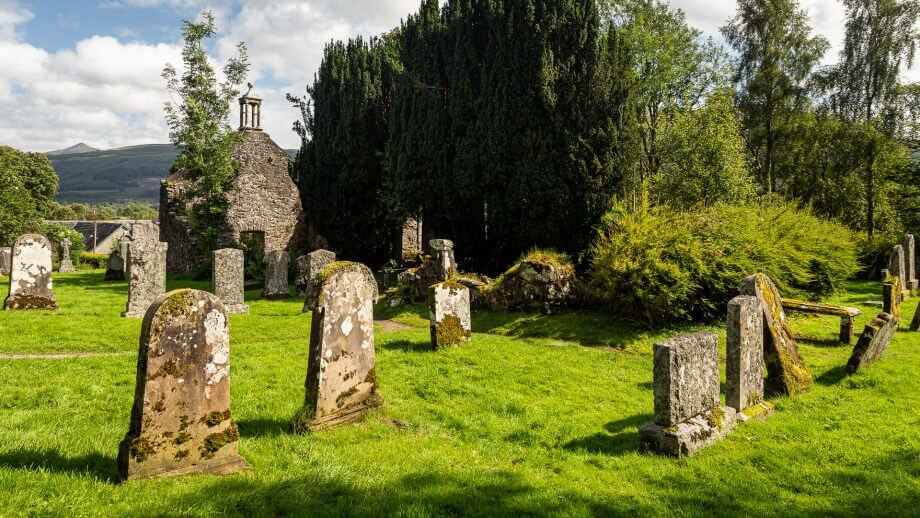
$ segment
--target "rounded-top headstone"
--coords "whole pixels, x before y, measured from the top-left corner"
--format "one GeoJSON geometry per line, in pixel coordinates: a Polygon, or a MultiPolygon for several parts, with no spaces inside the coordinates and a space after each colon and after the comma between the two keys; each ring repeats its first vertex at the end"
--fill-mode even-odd
{"type": "Polygon", "coordinates": [[[245,466],[245,460],[238,455],[237,445],[239,434],[230,412],[229,325],[223,303],[211,293],[183,288],[161,296],[151,305],[144,318],[139,347],[135,396],[129,431],[120,445],[118,459],[120,475],[124,479],[206,472],[219,474],[234,471],[245,466]]]}
{"type": "Polygon", "coordinates": [[[47,309],[54,310],[58,309],[52,289],[52,249],[50,241],[42,235],[36,234],[26,234],[17,239],[12,248],[11,257],[9,292],[4,304],[4,309],[47,309]]]}
{"type": "Polygon", "coordinates": [[[375,365],[373,308],[378,292],[377,284],[369,268],[361,264],[349,262],[335,262],[323,269],[315,285],[318,291],[317,306],[313,313],[307,374],[305,406],[292,420],[291,425],[295,432],[319,429],[361,419],[367,410],[382,404],[382,398],[378,395],[375,365]]]}

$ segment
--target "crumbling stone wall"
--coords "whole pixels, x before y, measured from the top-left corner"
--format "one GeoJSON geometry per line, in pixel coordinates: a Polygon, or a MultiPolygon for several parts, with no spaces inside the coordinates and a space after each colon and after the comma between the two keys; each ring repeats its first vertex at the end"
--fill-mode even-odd
{"type": "MultiPolygon", "coordinates": [[[[238,241],[242,232],[263,232],[265,237],[265,250],[283,250],[294,251],[306,242],[307,232],[304,213],[297,187],[288,174],[289,156],[265,133],[259,130],[243,130],[243,143],[235,147],[232,158],[239,163],[239,169],[227,194],[226,230],[218,240],[218,247],[230,246],[238,241]]],[[[190,231],[187,214],[192,201],[188,194],[191,184],[183,169],[170,174],[161,184],[160,210],[161,240],[169,243],[168,269],[170,273],[190,272],[195,266],[195,237],[190,231]]]]}

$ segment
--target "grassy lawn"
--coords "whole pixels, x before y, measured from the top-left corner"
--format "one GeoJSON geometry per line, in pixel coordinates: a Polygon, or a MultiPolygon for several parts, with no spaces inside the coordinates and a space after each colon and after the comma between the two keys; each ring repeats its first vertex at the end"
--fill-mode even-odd
{"type": "MultiPolygon", "coordinates": [[[[287,434],[287,422],[303,401],[310,316],[300,314],[301,301],[250,301],[252,316],[231,316],[232,409],[241,432],[240,449],[251,469],[227,477],[199,476],[115,484],[117,445],[127,430],[133,393],[139,321],[119,318],[127,297],[125,283],[102,283],[102,271],[54,275],[60,312],[0,312],[0,354],[99,352],[128,353],[68,359],[0,359],[0,514],[5,515],[353,515],[602,515],[631,513],[681,515],[742,514],[824,514],[915,515],[920,501],[920,333],[898,332],[885,358],[852,377],[842,375],[850,350],[821,341],[801,343],[802,352],[817,382],[810,392],[796,398],[776,398],[777,414],[767,422],[742,424],[723,441],[681,461],[638,453],[637,427],[652,418],[652,341],[691,329],[651,330],[593,313],[575,312],[551,316],[474,314],[474,341],[458,349],[429,352],[426,308],[380,309],[379,314],[417,328],[377,334],[377,371],[386,407],[361,423],[305,436],[287,434]]],[[[857,331],[880,309],[859,304],[882,296],[880,284],[850,283],[835,301],[863,309],[857,331]]],[[[833,339],[837,332],[837,318],[793,318],[797,332],[833,339]]],[[[904,305],[908,322],[918,303],[915,297],[904,305]]],[[[169,285],[208,289],[208,283],[182,282],[169,285]]]]}

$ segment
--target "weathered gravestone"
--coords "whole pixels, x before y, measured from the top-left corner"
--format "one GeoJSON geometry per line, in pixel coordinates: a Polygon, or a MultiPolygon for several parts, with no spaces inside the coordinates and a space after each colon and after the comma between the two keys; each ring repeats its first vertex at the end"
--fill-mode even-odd
{"type": "Polygon", "coordinates": [[[12,249],[8,247],[6,248],[0,248],[0,276],[9,276],[10,274],[11,263],[12,249]]]}
{"type": "Polygon", "coordinates": [[[884,311],[866,325],[862,335],[854,347],[846,368],[847,374],[852,374],[858,371],[861,367],[882,357],[898,328],[898,319],[884,311]]]}
{"type": "Polygon", "coordinates": [[[305,287],[304,291],[305,301],[303,308],[304,313],[311,311],[316,308],[319,290],[315,283],[324,269],[329,265],[336,262],[336,253],[326,250],[317,250],[306,255],[304,278],[305,287]]]}
{"type": "Polygon", "coordinates": [[[698,450],[719,440],[734,428],[736,416],[735,408],[720,406],[720,392],[717,336],[712,333],[695,333],[677,337],[654,345],[654,421],[639,427],[640,448],[651,451],[680,457],[692,454],[698,450]]]}
{"type": "Polygon", "coordinates": [[[377,296],[377,285],[370,270],[364,265],[347,262],[337,262],[325,267],[316,283],[318,289],[317,307],[313,310],[307,373],[305,405],[291,421],[291,430],[298,433],[326,428],[340,424],[360,420],[369,409],[383,405],[382,398],[378,395],[375,365],[373,306],[377,296]]]}
{"type": "Polygon", "coordinates": [[[457,264],[455,260],[454,251],[454,242],[444,239],[434,239],[429,241],[429,245],[433,252],[434,270],[435,282],[441,282],[445,281],[458,274],[457,264]]]}
{"type": "Polygon", "coordinates": [[[224,249],[213,252],[212,273],[214,294],[221,300],[228,314],[249,314],[250,310],[244,299],[244,251],[237,249],[224,249]]]}
{"type": "Polygon", "coordinates": [[[132,242],[128,248],[128,254],[126,262],[129,280],[129,290],[126,311],[122,313],[122,317],[137,318],[143,318],[151,304],[166,292],[166,257],[168,244],[160,242],[154,243],[144,242],[138,243],[132,242]]]}
{"type": "Polygon", "coordinates": [[[763,327],[763,313],[759,300],[752,296],[737,296],[729,302],[727,314],[726,351],[726,405],[737,410],[739,419],[745,421],[750,418],[766,417],[773,413],[773,405],[764,400],[763,345],[764,334],[763,327]]]}
{"type": "Polygon", "coordinates": [[[900,321],[901,313],[901,305],[903,301],[903,285],[900,277],[893,275],[887,275],[883,284],[883,312],[888,313],[900,321]]]}
{"type": "Polygon", "coordinates": [[[230,399],[229,329],[227,316],[219,299],[207,292],[183,289],[159,297],[152,305],[144,318],[138,356],[135,394],[129,431],[119,446],[118,465],[121,478],[125,480],[156,476],[161,477],[197,473],[227,473],[245,468],[245,461],[238,453],[238,428],[231,418],[230,399]]]}
{"type": "Polygon", "coordinates": [[[70,254],[71,241],[66,238],[61,241],[62,252],[62,256],[59,268],[59,272],[72,272],[76,271],[73,264],[70,254]]]}
{"type": "Polygon", "coordinates": [[[308,265],[309,257],[306,255],[301,255],[295,260],[294,265],[295,277],[294,282],[296,290],[296,294],[299,298],[305,296],[307,287],[309,283],[309,278],[308,265]]]}
{"type": "Polygon", "coordinates": [[[265,282],[263,290],[261,294],[263,298],[270,299],[281,299],[291,297],[288,281],[289,255],[287,251],[279,250],[267,252],[264,259],[265,265],[265,273],[264,271],[265,282]]]}
{"type": "Polygon", "coordinates": [[[907,280],[906,269],[906,263],[904,246],[896,245],[893,248],[889,261],[889,275],[882,278],[887,278],[891,276],[896,276],[900,278],[902,289],[904,289],[906,278],[907,280]]]}
{"type": "Polygon", "coordinates": [[[467,287],[454,281],[446,281],[435,285],[430,288],[430,329],[432,346],[436,349],[458,345],[462,342],[470,340],[471,334],[470,299],[470,292],[467,287]]]}
{"type": "Polygon", "coordinates": [[[105,281],[121,281],[125,279],[125,261],[124,257],[119,249],[114,249],[110,253],[106,262],[106,272],[104,278],[105,281]]]}
{"type": "Polygon", "coordinates": [[[920,286],[917,275],[916,252],[915,240],[913,234],[906,234],[902,241],[902,245],[905,255],[905,279],[903,277],[904,289],[912,293],[916,292],[920,286]]]}
{"type": "Polygon", "coordinates": [[[43,236],[36,234],[27,234],[17,239],[12,248],[10,273],[9,292],[4,304],[4,309],[8,310],[29,309],[46,309],[55,310],[59,309],[52,291],[52,254],[51,243],[43,236]]]}
{"type": "Polygon", "coordinates": [[[422,231],[422,222],[413,218],[407,218],[403,224],[401,246],[401,256],[404,261],[410,261],[416,258],[422,251],[423,236],[422,231]]]}
{"type": "Polygon", "coordinates": [[[765,387],[766,394],[783,393],[793,395],[807,391],[813,383],[812,377],[800,355],[785,313],[783,309],[782,299],[776,287],[770,278],[764,274],[758,273],[743,280],[740,291],[742,295],[756,296],[761,304],[764,317],[764,356],[767,372],[765,387]]]}

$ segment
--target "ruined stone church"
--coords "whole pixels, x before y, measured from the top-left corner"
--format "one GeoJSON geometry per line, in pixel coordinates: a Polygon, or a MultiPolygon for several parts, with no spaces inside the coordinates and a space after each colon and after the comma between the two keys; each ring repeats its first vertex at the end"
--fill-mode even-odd
{"type": "MultiPolygon", "coordinates": [[[[244,140],[233,149],[232,156],[239,166],[227,195],[226,229],[218,240],[221,247],[239,243],[244,238],[257,242],[265,250],[281,250],[296,251],[306,238],[307,230],[304,211],[296,185],[287,173],[291,159],[261,128],[261,100],[253,91],[253,85],[249,84],[249,91],[240,98],[240,132],[244,140]]],[[[160,240],[168,243],[167,267],[170,273],[184,273],[192,271],[196,267],[195,250],[195,239],[188,222],[190,203],[187,194],[191,186],[185,170],[171,172],[161,183],[160,202],[160,240]]]]}

